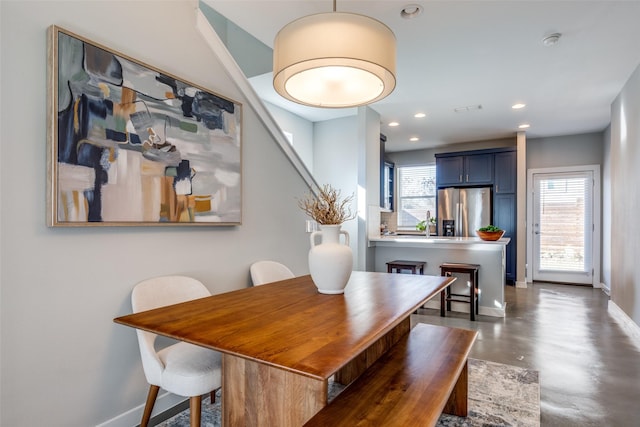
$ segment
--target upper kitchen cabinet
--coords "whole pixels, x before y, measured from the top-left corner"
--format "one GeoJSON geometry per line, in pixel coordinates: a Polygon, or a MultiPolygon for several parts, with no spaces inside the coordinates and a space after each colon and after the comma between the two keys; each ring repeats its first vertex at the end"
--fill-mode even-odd
{"type": "Polygon", "coordinates": [[[386,161],[383,161],[383,167],[381,173],[381,208],[388,211],[392,211],[394,208],[394,176],[395,170],[394,163],[386,161]]]}
{"type": "Polygon", "coordinates": [[[516,150],[512,151],[508,151],[495,154],[494,164],[495,162],[494,188],[494,193],[501,194],[516,193],[517,161],[516,150]]]}
{"type": "Polygon", "coordinates": [[[394,182],[395,168],[393,163],[385,160],[385,150],[386,136],[380,133],[380,206],[383,210],[390,211],[394,210],[394,182]]]}
{"type": "Polygon", "coordinates": [[[437,187],[456,186],[474,185],[483,184],[492,184],[494,176],[493,168],[494,154],[457,155],[455,154],[437,154],[436,159],[437,187]]]}

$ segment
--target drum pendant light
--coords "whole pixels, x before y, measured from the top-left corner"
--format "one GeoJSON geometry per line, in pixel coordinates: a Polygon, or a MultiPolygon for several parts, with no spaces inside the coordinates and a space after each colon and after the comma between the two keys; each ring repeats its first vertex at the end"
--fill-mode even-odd
{"type": "Polygon", "coordinates": [[[376,20],[359,14],[336,12],[336,4],[334,0],[333,12],[310,15],[291,22],[281,29],[276,36],[274,43],[273,64],[273,84],[275,89],[281,96],[297,103],[309,106],[331,108],[353,107],[372,103],[389,95],[395,88],[396,41],[393,32],[384,24],[376,20]]]}

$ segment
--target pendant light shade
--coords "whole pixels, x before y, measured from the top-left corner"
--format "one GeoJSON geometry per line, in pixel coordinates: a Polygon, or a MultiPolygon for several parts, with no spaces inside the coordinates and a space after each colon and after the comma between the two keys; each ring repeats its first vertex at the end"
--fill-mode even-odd
{"type": "Polygon", "coordinates": [[[273,63],[274,88],[282,96],[297,103],[310,106],[330,108],[339,108],[365,105],[379,100],[390,94],[395,88],[396,41],[393,32],[383,23],[362,15],[334,11],[304,17],[290,23],[281,29],[275,37],[273,63]]]}

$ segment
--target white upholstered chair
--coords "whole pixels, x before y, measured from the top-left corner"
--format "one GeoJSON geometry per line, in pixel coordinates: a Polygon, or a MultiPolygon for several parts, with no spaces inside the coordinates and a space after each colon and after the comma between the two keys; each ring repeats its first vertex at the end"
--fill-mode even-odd
{"type": "Polygon", "coordinates": [[[250,272],[253,285],[256,286],[264,284],[287,279],[295,277],[295,276],[288,267],[280,263],[273,261],[263,260],[265,261],[257,261],[250,266],[250,272]]]}
{"type": "MultiPolygon", "coordinates": [[[[199,427],[201,416],[201,395],[210,393],[213,402],[215,390],[221,387],[221,354],[215,351],[183,342],[177,343],[157,351],[154,345],[158,335],[136,329],[144,372],[150,387],[140,427],[147,427],[159,389],[162,388],[171,393],[190,398],[190,417],[191,427],[199,427]]],[[[135,286],[132,293],[132,304],[133,312],[138,312],[209,296],[211,295],[207,288],[198,280],[183,276],[163,276],[142,281],[135,286]]]]}

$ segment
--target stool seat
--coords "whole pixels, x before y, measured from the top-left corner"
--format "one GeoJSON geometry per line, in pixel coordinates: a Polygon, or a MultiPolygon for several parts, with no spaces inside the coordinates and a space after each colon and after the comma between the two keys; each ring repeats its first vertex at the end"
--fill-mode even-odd
{"type": "Polygon", "coordinates": [[[421,261],[399,260],[396,260],[386,263],[388,273],[393,273],[394,268],[398,274],[402,270],[410,270],[414,274],[424,274],[424,269],[427,262],[421,261]]]}
{"type": "Polygon", "coordinates": [[[481,266],[477,264],[459,263],[442,263],[440,266],[441,276],[450,276],[454,273],[468,274],[470,285],[470,295],[460,294],[452,294],[450,286],[441,292],[441,317],[445,317],[445,301],[447,311],[451,311],[451,301],[467,303],[470,304],[470,320],[475,322],[475,317],[479,310],[479,303],[478,298],[479,290],[478,271],[481,266]]]}

